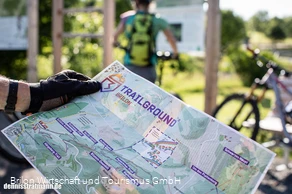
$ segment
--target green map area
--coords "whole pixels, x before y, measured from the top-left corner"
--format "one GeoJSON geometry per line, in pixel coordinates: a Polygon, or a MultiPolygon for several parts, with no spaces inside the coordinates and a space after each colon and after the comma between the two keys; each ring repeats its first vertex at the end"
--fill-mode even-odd
{"type": "Polygon", "coordinates": [[[216,194],[253,193],[262,179],[275,155],[260,145],[219,122],[213,118],[185,104],[162,90],[156,86],[133,74],[118,62],[115,62],[94,78],[102,83],[101,91],[91,95],[78,98],[70,103],[53,110],[32,115],[6,128],[3,133],[27,159],[52,184],[61,184],[62,188],[57,192],[70,194],[97,193],[117,193],[170,194],[174,193],[195,194],[216,194]]]}

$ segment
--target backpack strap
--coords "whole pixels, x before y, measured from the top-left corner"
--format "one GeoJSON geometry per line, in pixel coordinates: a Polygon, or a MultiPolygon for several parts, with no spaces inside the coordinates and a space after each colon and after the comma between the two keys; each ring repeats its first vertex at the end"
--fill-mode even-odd
{"type": "Polygon", "coordinates": [[[153,37],[153,32],[152,34],[153,28],[153,18],[154,14],[146,13],[137,13],[135,15],[134,14],[133,25],[129,34],[129,38],[131,41],[132,35],[132,34],[136,32],[136,28],[135,23],[138,15],[145,15],[145,17],[149,16],[150,14],[151,18],[151,23],[149,27],[148,26],[148,30],[147,33],[153,37]]]}

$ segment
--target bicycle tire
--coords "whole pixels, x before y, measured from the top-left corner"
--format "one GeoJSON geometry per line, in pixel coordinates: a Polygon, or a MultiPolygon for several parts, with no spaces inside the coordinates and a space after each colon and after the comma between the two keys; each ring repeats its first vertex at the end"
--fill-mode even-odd
{"type": "Polygon", "coordinates": [[[212,116],[221,121],[219,117],[220,117],[219,114],[223,111],[222,109],[227,107],[228,104],[233,104],[234,106],[234,103],[239,102],[240,106],[238,110],[233,106],[234,107],[230,107],[229,111],[233,109],[240,114],[233,114],[235,115],[231,117],[231,122],[227,122],[228,118],[228,114],[227,116],[225,115],[226,121],[225,119],[223,123],[224,123],[236,130],[240,132],[243,127],[246,128],[243,123],[248,123],[251,116],[253,116],[254,121],[248,128],[248,130],[252,130],[250,134],[251,135],[245,135],[252,139],[256,141],[256,140],[259,130],[260,114],[256,99],[252,98],[247,99],[245,94],[242,94],[236,93],[226,97],[224,101],[215,108],[212,114],[212,116]],[[247,107],[248,105],[251,109],[247,111],[247,113],[242,110],[247,107]],[[242,121],[240,120],[243,116],[244,118],[242,121]],[[243,112],[242,116],[240,113],[243,111],[243,112]],[[235,121],[239,120],[239,122],[235,121]]]}
{"type": "MultiPolygon", "coordinates": [[[[0,156],[1,156],[10,162],[12,162],[18,164],[29,164],[25,158],[22,155],[11,143],[2,133],[1,131],[0,132],[0,156]]],[[[1,130],[9,125],[19,119],[17,115],[15,114],[8,114],[2,111],[0,111],[0,120],[1,124],[0,125],[0,129],[1,130]]]]}
{"type": "Polygon", "coordinates": [[[10,151],[10,152],[5,149],[4,150],[1,146],[0,148],[0,155],[7,159],[10,162],[17,164],[22,164],[29,165],[29,163],[22,155],[18,154],[17,155],[15,151],[13,152],[10,151]]]}

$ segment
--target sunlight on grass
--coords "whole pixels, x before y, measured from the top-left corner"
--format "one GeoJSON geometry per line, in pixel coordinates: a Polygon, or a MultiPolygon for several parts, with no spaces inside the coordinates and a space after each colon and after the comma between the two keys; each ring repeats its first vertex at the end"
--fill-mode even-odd
{"type": "MultiPolygon", "coordinates": [[[[162,88],[169,92],[174,92],[179,94],[182,98],[185,103],[201,111],[204,111],[205,97],[204,91],[205,85],[205,78],[204,74],[196,72],[196,73],[181,72],[176,74],[169,68],[165,69],[162,82],[162,88]]],[[[225,98],[225,97],[234,93],[247,93],[250,91],[250,87],[246,87],[242,85],[240,78],[235,74],[218,73],[218,87],[217,104],[221,103],[225,98]]],[[[270,110],[273,105],[274,99],[274,95],[272,91],[268,91],[265,96],[264,104],[258,104],[260,113],[260,118],[264,119],[270,110]]],[[[260,131],[258,138],[258,142],[263,142],[268,140],[272,135],[272,134],[265,131],[260,131]]],[[[231,112],[234,110],[234,106],[231,105],[233,108],[229,108],[225,109],[223,115],[231,115],[235,113],[231,112]]],[[[247,136],[250,136],[250,130],[246,128],[243,128],[241,132],[247,136]]],[[[255,94],[259,95],[262,91],[261,89],[257,89],[255,94]]],[[[224,116],[220,121],[224,123],[224,119],[228,119],[228,116],[224,116]]]]}
{"type": "MultiPolygon", "coordinates": [[[[187,104],[191,105],[200,110],[204,110],[204,99],[205,77],[203,74],[197,73],[192,74],[184,72],[178,73],[177,75],[173,75],[171,70],[167,69],[165,72],[162,83],[162,88],[169,92],[171,91],[179,94],[187,104]]],[[[218,80],[218,90],[217,103],[219,103],[228,95],[235,93],[246,93],[250,91],[250,87],[246,87],[241,84],[240,78],[236,75],[225,74],[223,75],[219,75],[218,80]]],[[[274,99],[274,95],[272,91],[268,91],[266,94],[266,98],[269,100],[272,105],[274,99]]],[[[262,114],[262,118],[266,115],[270,108],[266,108],[259,104],[259,109],[262,114]]],[[[262,89],[255,90],[258,96],[262,91],[262,89]]]]}
{"type": "Polygon", "coordinates": [[[273,42],[268,38],[267,38],[265,34],[260,32],[252,31],[253,32],[248,32],[248,34],[250,38],[250,42],[255,46],[259,44],[259,43],[261,44],[266,43],[264,44],[271,43],[273,42]]]}

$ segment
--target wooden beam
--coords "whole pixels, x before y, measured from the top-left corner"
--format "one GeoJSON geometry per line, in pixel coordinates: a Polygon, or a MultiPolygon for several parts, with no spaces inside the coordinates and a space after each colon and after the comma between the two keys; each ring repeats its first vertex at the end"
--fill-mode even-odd
{"type": "Polygon", "coordinates": [[[28,0],[28,48],[27,52],[28,58],[27,80],[29,82],[37,82],[37,66],[38,46],[38,5],[38,0],[28,0]]]}
{"type": "Polygon", "coordinates": [[[71,8],[63,9],[63,14],[74,13],[81,13],[90,12],[94,12],[103,13],[103,9],[102,8],[94,7],[87,7],[83,8],[71,8]]]}
{"type": "Polygon", "coordinates": [[[104,16],[103,23],[104,29],[103,46],[104,50],[103,59],[103,66],[104,68],[109,65],[113,62],[113,55],[112,57],[113,49],[113,37],[114,31],[115,11],[115,0],[104,0],[104,16]]]}
{"type": "Polygon", "coordinates": [[[218,66],[220,58],[220,48],[221,20],[221,16],[219,4],[219,0],[208,0],[209,7],[207,13],[207,20],[206,41],[206,45],[205,74],[205,110],[204,110],[207,114],[211,114],[216,105],[217,89],[217,80],[218,66]]]}
{"type": "Polygon", "coordinates": [[[52,28],[53,32],[52,31],[53,41],[53,46],[54,66],[54,74],[60,72],[62,69],[61,65],[62,49],[62,44],[63,24],[63,15],[62,11],[63,7],[63,0],[53,0],[53,8],[52,12],[53,18],[53,24],[52,28]]]}
{"type": "Polygon", "coordinates": [[[63,38],[76,38],[74,37],[89,38],[96,39],[103,38],[103,34],[89,34],[73,33],[63,33],[63,38]]]}

